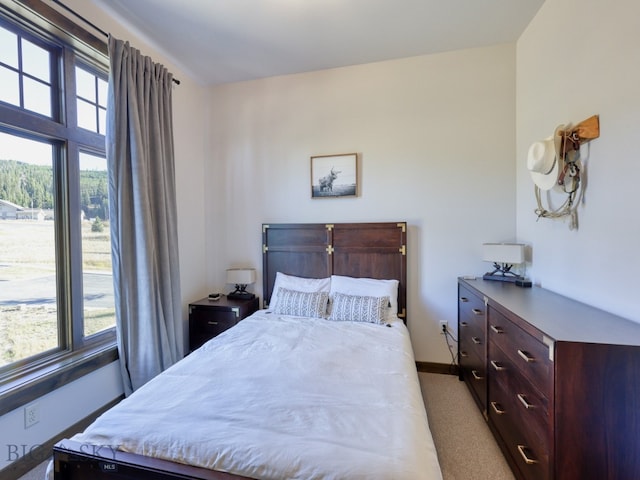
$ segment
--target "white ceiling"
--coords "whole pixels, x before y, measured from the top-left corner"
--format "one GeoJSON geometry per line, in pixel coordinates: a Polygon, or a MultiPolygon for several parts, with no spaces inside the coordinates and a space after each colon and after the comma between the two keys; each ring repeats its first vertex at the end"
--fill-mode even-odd
{"type": "Polygon", "coordinates": [[[93,0],[97,5],[117,18],[151,44],[161,50],[177,65],[202,84],[208,85],[248,80],[278,75],[297,73],[434,53],[512,42],[517,40],[545,0],[93,0]]]}

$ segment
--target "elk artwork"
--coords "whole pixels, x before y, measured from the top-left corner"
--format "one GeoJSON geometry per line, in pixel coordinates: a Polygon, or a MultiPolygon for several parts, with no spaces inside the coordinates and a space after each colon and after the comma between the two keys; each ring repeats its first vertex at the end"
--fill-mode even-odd
{"type": "Polygon", "coordinates": [[[333,183],[336,179],[338,175],[342,171],[335,171],[334,168],[336,167],[332,167],[330,173],[323,177],[319,179],[320,191],[323,192],[333,192],[333,183]]]}

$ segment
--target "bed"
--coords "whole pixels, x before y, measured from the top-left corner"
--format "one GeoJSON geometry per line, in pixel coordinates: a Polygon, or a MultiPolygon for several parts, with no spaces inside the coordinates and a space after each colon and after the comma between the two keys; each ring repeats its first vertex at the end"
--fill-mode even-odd
{"type": "Polygon", "coordinates": [[[101,416],[82,433],[55,445],[52,469],[56,479],[229,479],[251,478],[272,479],[382,478],[438,480],[442,478],[420,391],[406,320],[406,226],[405,222],[354,224],[284,224],[262,225],[264,308],[200,347],[101,416]]]}

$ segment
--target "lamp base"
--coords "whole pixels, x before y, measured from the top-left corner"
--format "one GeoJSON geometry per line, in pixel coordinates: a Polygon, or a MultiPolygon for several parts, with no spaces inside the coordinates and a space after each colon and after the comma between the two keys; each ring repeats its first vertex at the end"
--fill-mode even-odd
{"type": "Polygon", "coordinates": [[[532,287],[532,282],[527,279],[523,277],[514,275],[509,275],[497,274],[493,273],[487,273],[483,275],[483,280],[488,280],[506,282],[513,283],[519,287],[528,288],[532,287]]]}
{"type": "Polygon", "coordinates": [[[227,297],[228,299],[237,300],[250,300],[256,297],[253,293],[252,293],[244,291],[236,291],[228,294],[227,293],[227,297]]]}

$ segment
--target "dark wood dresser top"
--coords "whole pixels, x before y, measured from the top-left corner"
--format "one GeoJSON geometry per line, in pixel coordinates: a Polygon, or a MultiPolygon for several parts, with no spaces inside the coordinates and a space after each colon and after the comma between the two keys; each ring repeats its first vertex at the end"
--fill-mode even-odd
{"type": "Polygon", "coordinates": [[[497,308],[504,307],[555,341],[580,342],[586,343],[640,346],[640,324],[624,318],[587,305],[539,287],[523,288],[509,283],[479,279],[471,280],[459,278],[460,284],[467,286],[494,303],[497,308]]]}

